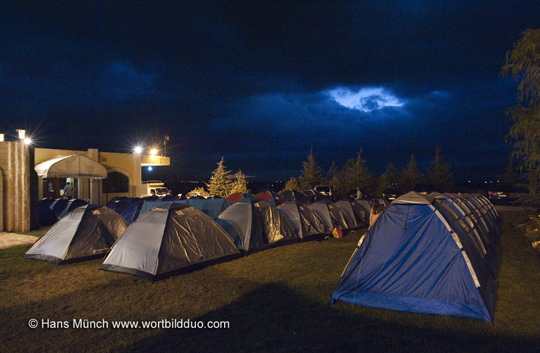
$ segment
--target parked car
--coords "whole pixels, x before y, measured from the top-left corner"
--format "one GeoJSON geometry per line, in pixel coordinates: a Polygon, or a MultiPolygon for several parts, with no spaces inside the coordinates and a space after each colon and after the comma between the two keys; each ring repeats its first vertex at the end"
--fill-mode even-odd
{"type": "Polygon", "coordinates": [[[326,196],[332,197],[334,195],[334,191],[330,185],[319,185],[315,186],[314,190],[326,196]]]}
{"type": "Polygon", "coordinates": [[[403,194],[399,187],[389,187],[384,190],[382,195],[383,199],[389,202],[391,202],[403,194]]]}
{"type": "Polygon", "coordinates": [[[517,200],[518,196],[515,188],[510,185],[506,184],[491,184],[488,189],[488,198],[493,202],[503,203],[512,202],[517,200]]]}

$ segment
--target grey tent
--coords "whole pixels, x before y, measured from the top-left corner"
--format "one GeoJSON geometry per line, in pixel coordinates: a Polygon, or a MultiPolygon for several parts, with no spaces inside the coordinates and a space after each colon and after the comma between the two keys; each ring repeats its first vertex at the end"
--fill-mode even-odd
{"type": "Polygon", "coordinates": [[[283,214],[292,226],[298,238],[303,239],[319,235],[329,235],[333,232],[326,224],[309,206],[298,204],[292,201],[289,201],[278,206],[278,210],[283,214]]]}
{"type": "Polygon", "coordinates": [[[164,203],[164,205],[147,211],[128,227],[123,236],[114,244],[100,269],[116,272],[138,275],[148,279],[155,280],[179,273],[190,271],[214,263],[237,257],[240,253],[229,236],[213,219],[191,206],[175,203],[164,203]]]}
{"type": "Polygon", "coordinates": [[[344,231],[351,228],[347,223],[344,215],[340,208],[336,206],[333,202],[325,200],[321,201],[317,201],[311,204],[310,205],[311,209],[322,219],[325,221],[325,222],[331,229],[338,228],[344,231]]]}
{"type": "Polygon", "coordinates": [[[48,261],[56,263],[62,263],[87,259],[102,256],[108,251],[117,238],[121,236],[128,224],[120,215],[104,206],[94,205],[84,205],[73,210],[63,217],[42,236],[37,241],[23,257],[28,258],[48,261]]]}
{"type": "Polygon", "coordinates": [[[309,199],[305,194],[299,191],[293,190],[285,190],[281,192],[281,195],[286,199],[290,201],[293,201],[300,204],[304,204],[308,203],[309,199]]]}
{"type": "Polygon", "coordinates": [[[349,227],[349,228],[354,229],[361,227],[361,224],[354,211],[351,202],[347,200],[342,200],[335,202],[335,204],[342,212],[349,227]]]}
{"type": "Polygon", "coordinates": [[[367,209],[355,200],[350,202],[359,227],[365,227],[369,226],[370,210],[370,208],[367,209]]]}
{"type": "Polygon", "coordinates": [[[238,249],[245,251],[259,250],[272,245],[282,244],[297,239],[293,228],[281,213],[274,207],[265,201],[258,201],[254,202],[248,199],[244,199],[233,204],[226,209],[219,217],[216,221],[226,230],[233,240],[238,249]]]}

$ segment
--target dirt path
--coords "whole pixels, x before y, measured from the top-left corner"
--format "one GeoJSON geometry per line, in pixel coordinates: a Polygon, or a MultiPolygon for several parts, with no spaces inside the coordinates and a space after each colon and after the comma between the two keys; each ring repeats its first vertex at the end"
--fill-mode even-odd
{"type": "Polygon", "coordinates": [[[24,244],[33,244],[38,238],[34,236],[18,234],[12,233],[0,232],[0,249],[8,248],[14,246],[24,244]]]}

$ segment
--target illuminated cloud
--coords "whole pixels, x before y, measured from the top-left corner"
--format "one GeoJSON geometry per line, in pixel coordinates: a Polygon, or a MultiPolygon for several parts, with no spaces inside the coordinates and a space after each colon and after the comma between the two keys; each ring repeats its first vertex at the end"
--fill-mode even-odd
{"type": "Polygon", "coordinates": [[[341,105],[350,109],[353,109],[368,113],[376,110],[380,110],[389,107],[401,107],[406,103],[394,95],[389,91],[381,87],[374,87],[362,88],[358,91],[354,91],[347,88],[340,87],[329,91],[329,94],[332,99],[341,105]]]}

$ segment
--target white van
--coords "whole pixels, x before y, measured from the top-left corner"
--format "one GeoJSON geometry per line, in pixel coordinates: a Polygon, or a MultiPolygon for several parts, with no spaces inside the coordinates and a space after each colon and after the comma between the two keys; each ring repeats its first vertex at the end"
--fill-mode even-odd
{"type": "Polygon", "coordinates": [[[318,185],[316,186],[315,186],[314,190],[326,196],[333,196],[333,189],[328,185],[318,185]]]}
{"type": "Polygon", "coordinates": [[[166,187],[165,187],[163,182],[159,180],[151,180],[147,181],[143,181],[141,195],[142,197],[155,196],[161,197],[170,194],[170,190],[166,187]]]}

